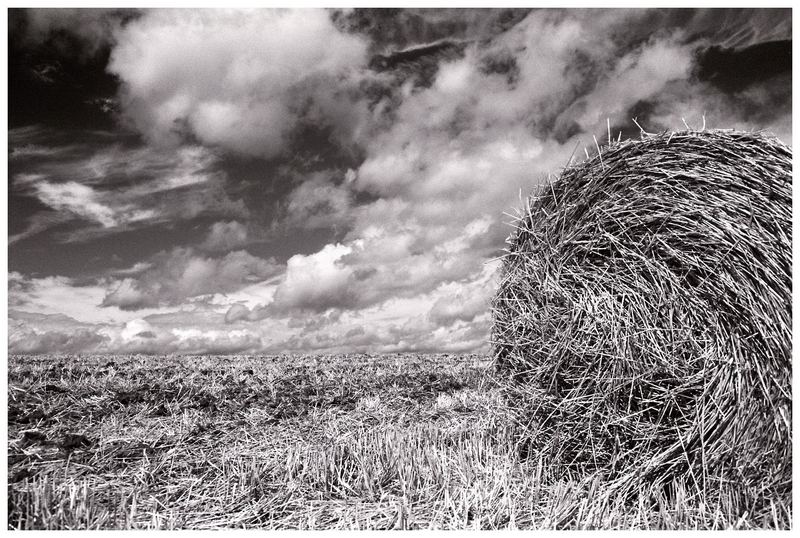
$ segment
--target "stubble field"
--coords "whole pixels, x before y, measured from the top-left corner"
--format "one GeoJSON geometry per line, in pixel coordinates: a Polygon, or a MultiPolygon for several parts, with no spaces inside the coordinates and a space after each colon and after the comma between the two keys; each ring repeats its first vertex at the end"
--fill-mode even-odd
{"type": "Polygon", "coordinates": [[[602,476],[567,476],[556,472],[544,456],[529,453],[516,440],[520,437],[487,357],[442,355],[348,356],[305,357],[10,356],[8,368],[8,529],[246,528],[360,529],[551,528],[787,528],[792,515],[779,506],[753,511],[722,491],[708,499],[680,482],[658,495],[645,490],[635,499],[606,494],[602,476]]]}

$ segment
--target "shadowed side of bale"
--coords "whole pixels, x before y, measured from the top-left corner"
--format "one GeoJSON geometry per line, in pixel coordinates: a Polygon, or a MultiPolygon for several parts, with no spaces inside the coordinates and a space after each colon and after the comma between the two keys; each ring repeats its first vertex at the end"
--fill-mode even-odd
{"type": "Polygon", "coordinates": [[[497,368],[509,376],[509,397],[519,400],[519,420],[525,424],[536,450],[549,452],[565,470],[604,470],[626,486],[684,476],[705,487],[713,481],[738,481],[743,488],[791,491],[791,150],[765,134],[724,131],[668,133],[614,144],[586,162],[568,169],[528,201],[517,222],[504,262],[501,284],[493,303],[493,338],[497,368]]]}

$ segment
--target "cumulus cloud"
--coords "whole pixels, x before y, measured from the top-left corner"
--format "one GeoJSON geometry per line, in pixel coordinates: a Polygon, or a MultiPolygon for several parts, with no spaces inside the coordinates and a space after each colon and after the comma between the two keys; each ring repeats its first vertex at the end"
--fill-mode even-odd
{"type": "MultiPolygon", "coordinates": [[[[222,354],[263,351],[266,337],[261,333],[246,329],[220,330],[220,315],[201,307],[192,311],[184,310],[159,314],[151,314],[144,317],[114,322],[82,322],[62,314],[44,314],[15,309],[9,310],[9,352],[19,354],[52,353],[145,353],[149,354],[188,353],[213,353],[222,354]]],[[[262,331],[274,330],[273,326],[266,326],[262,331]]]]}
{"type": "Polygon", "coordinates": [[[128,321],[120,332],[120,336],[125,339],[128,340],[135,338],[154,338],[155,334],[151,325],[145,319],[133,319],[135,320],[128,321]]]}
{"type": "Polygon", "coordinates": [[[98,308],[106,292],[105,287],[95,282],[83,283],[64,276],[51,276],[39,278],[32,278],[12,271],[9,275],[9,305],[32,313],[44,315],[64,315],[87,324],[107,322],[119,319],[120,310],[98,308]]]}
{"type": "MultiPolygon", "coordinates": [[[[331,243],[315,254],[294,256],[276,292],[274,307],[322,312],[332,308],[363,309],[399,297],[421,296],[439,287],[473,277],[481,263],[498,254],[510,229],[502,222],[502,214],[519,203],[519,193],[527,194],[568,163],[576,150],[594,146],[594,135],[604,140],[607,126],[631,123],[631,111],[646,101],[651,128],[683,127],[679,117],[657,113],[681,101],[686,88],[700,89],[702,103],[715,102],[710,90],[693,77],[697,53],[709,40],[688,35],[681,22],[664,13],[640,10],[538,10],[489,41],[470,41],[460,57],[443,56],[428,83],[418,81],[392,88],[375,110],[371,129],[361,142],[366,156],[351,180],[339,183],[323,182],[317,175],[295,189],[291,201],[298,214],[313,215],[319,198],[340,203],[320,202],[323,223],[346,222],[351,228],[340,243],[331,243]]],[[[441,298],[427,320],[445,325],[478,317],[487,299],[455,295],[441,298]]],[[[704,21],[693,21],[693,27],[704,28],[704,21]]],[[[699,111],[696,102],[688,112],[699,111]]]]}
{"type": "Polygon", "coordinates": [[[179,310],[155,314],[128,321],[123,327],[116,326],[104,328],[109,337],[111,345],[129,352],[152,353],[211,353],[222,354],[259,351],[263,349],[263,337],[261,333],[244,328],[221,328],[220,321],[222,316],[206,305],[199,305],[194,308],[183,307],[179,310]]]}
{"type": "MultiPolygon", "coordinates": [[[[486,351],[489,322],[488,303],[496,284],[495,279],[499,263],[495,261],[484,265],[467,278],[443,284],[426,293],[403,298],[391,298],[372,305],[349,310],[333,308],[292,312],[282,332],[284,336],[267,345],[268,350],[277,351],[281,348],[300,351],[323,350],[330,352],[418,352],[449,351],[453,352],[486,351]]],[[[273,318],[276,313],[269,305],[265,308],[273,318]]],[[[247,309],[236,308],[236,312],[246,313],[247,309]]]]}
{"type": "Polygon", "coordinates": [[[359,277],[354,270],[341,262],[342,257],[351,252],[353,248],[339,244],[325,246],[321,251],[311,255],[295,255],[288,260],[285,274],[276,291],[273,306],[276,310],[306,309],[317,311],[323,311],[331,307],[354,305],[356,298],[353,293],[353,287],[359,277]]]}
{"type": "Polygon", "coordinates": [[[273,259],[266,260],[254,256],[243,250],[231,252],[222,257],[214,258],[199,254],[193,249],[185,247],[177,247],[169,252],[161,252],[152,258],[150,267],[134,277],[129,277],[115,282],[102,301],[102,306],[116,306],[124,310],[136,310],[163,305],[176,305],[191,298],[211,294],[235,291],[250,283],[264,280],[277,274],[281,268],[273,259]]]}
{"type": "Polygon", "coordinates": [[[248,238],[248,234],[246,226],[236,221],[221,221],[213,224],[210,229],[208,235],[202,245],[203,248],[213,251],[227,251],[245,244],[248,238]]]}
{"type": "Polygon", "coordinates": [[[255,349],[260,349],[262,345],[261,337],[246,330],[220,331],[201,331],[194,329],[174,329],[173,333],[177,338],[175,349],[183,353],[208,353],[223,354],[238,353],[255,349]]]}
{"type": "Polygon", "coordinates": [[[109,348],[139,353],[233,353],[260,349],[262,340],[259,335],[244,330],[222,331],[209,324],[211,313],[202,310],[193,312],[185,311],[151,315],[144,318],[133,319],[122,325],[107,325],[100,330],[107,338],[109,348]]]}
{"type": "Polygon", "coordinates": [[[9,353],[27,354],[60,352],[65,353],[86,353],[102,348],[108,339],[91,324],[82,323],[64,314],[38,314],[13,309],[9,311],[8,328],[8,347],[9,353]]]}
{"type": "Polygon", "coordinates": [[[129,121],[152,141],[159,143],[175,143],[190,135],[209,145],[223,147],[243,154],[267,157],[277,156],[287,147],[294,128],[302,122],[331,126],[345,143],[357,133],[366,109],[349,95],[356,86],[341,82],[366,61],[366,43],[358,37],[341,32],[333,25],[327,11],[304,9],[300,10],[152,10],[127,25],[117,36],[118,44],[113,51],[109,68],[123,82],[122,107],[129,121]]]}
{"type": "MultiPolygon", "coordinates": [[[[140,353],[156,354],[183,353],[189,354],[200,353],[229,354],[263,350],[263,341],[260,335],[245,330],[225,331],[216,330],[202,331],[191,329],[177,329],[168,330],[157,328],[137,331],[134,335],[131,330],[147,322],[141,319],[139,323],[131,322],[121,327],[108,325],[70,326],[43,328],[39,326],[33,327],[18,319],[9,319],[9,353],[16,354],[57,353],[140,353]]],[[[37,323],[42,321],[36,318],[37,323]]]]}
{"type": "Polygon", "coordinates": [[[428,313],[429,320],[438,327],[444,327],[449,326],[458,321],[471,322],[477,317],[488,312],[491,299],[496,288],[496,277],[499,267],[499,262],[485,264],[482,272],[475,278],[465,281],[445,283],[436,290],[438,297],[428,313]]]}
{"type": "Polygon", "coordinates": [[[488,350],[486,336],[489,324],[488,316],[485,314],[471,323],[459,322],[449,327],[438,327],[423,316],[410,316],[401,323],[367,323],[349,328],[338,324],[316,328],[309,331],[302,331],[266,348],[271,351],[287,350],[300,351],[323,351],[337,353],[355,352],[384,353],[416,352],[420,353],[443,352],[484,352],[488,350]]]}
{"type": "Polygon", "coordinates": [[[104,349],[107,338],[93,329],[80,329],[68,332],[53,331],[41,332],[31,329],[27,329],[20,327],[14,327],[15,324],[11,324],[9,338],[9,352],[18,354],[57,353],[89,353],[104,349]]]}

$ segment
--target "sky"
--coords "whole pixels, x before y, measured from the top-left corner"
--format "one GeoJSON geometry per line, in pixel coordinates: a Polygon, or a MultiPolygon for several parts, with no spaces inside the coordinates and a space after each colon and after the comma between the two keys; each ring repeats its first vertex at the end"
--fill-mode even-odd
{"type": "Polygon", "coordinates": [[[421,9],[177,10],[15,9],[8,12],[8,344],[10,353],[160,353],[223,354],[446,352],[489,352],[490,306],[513,213],[527,195],[612,136],[639,137],[637,123],[650,132],[689,127],[765,129],[791,145],[791,10],[739,10],[421,9]]]}

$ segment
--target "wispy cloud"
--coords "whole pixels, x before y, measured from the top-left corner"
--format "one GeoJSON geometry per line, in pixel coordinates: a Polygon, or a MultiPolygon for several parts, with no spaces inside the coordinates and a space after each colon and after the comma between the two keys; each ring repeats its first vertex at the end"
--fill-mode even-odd
{"type": "Polygon", "coordinates": [[[81,217],[98,222],[105,228],[116,226],[119,222],[117,215],[121,212],[99,202],[98,193],[88,186],[72,181],[58,184],[45,181],[35,181],[34,186],[36,196],[45,204],[56,210],[67,210],[81,217]]]}
{"type": "Polygon", "coordinates": [[[84,133],[84,142],[58,143],[60,135],[43,129],[11,129],[9,138],[11,153],[15,157],[11,187],[15,194],[32,196],[51,209],[47,212],[34,214],[26,229],[10,239],[15,242],[72,219],[82,219],[86,224],[62,237],[66,241],[87,240],[98,235],[124,231],[137,227],[192,218],[202,215],[248,215],[243,201],[231,199],[224,190],[228,178],[220,166],[220,158],[214,151],[200,146],[184,146],[166,151],[143,146],[126,147],[117,143],[109,143],[101,136],[84,133]],[[40,140],[40,144],[31,144],[30,139],[40,140]]]}

